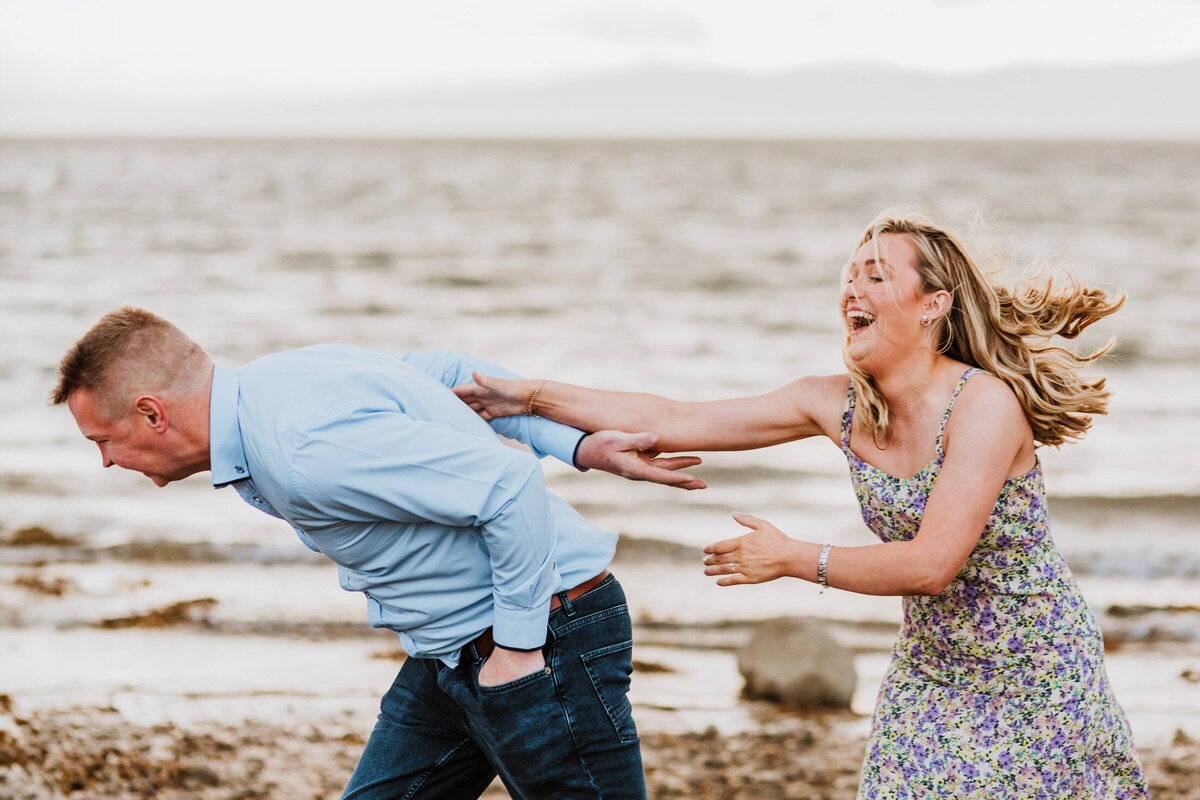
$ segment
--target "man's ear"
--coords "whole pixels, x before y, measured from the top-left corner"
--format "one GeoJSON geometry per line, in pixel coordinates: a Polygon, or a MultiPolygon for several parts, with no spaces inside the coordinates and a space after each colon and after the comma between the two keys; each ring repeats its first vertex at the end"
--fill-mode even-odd
{"type": "Polygon", "coordinates": [[[148,425],[157,432],[161,433],[167,430],[167,418],[164,404],[160,399],[152,395],[141,395],[134,401],[135,411],[139,420],[148,425]]]}

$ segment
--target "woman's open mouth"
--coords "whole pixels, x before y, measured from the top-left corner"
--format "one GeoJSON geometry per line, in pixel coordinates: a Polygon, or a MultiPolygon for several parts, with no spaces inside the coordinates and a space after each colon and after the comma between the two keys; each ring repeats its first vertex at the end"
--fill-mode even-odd
{"type": "Polygon", "coordinates": [[[847,312],[846,315],[852,333],[858,332],[874,323],[876,317],[873,315],[859,309],[852,309],[847,312]]]}

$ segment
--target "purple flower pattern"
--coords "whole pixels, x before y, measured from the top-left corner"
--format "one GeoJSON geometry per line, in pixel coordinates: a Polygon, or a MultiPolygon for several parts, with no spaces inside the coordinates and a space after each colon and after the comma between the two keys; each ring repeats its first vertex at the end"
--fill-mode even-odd
{"type": "MultiPolygon", "coordinates": [[[[1112,692],[1104,666],[1100,628],[1050,535],[1040,461],[1027,474],[1006,481],[983,533],[959,575],[940,596],[904,596],[902,627],[878,695],[858,796],[862,800],[945,798],[1023,799],[1147,798],[1146,784],[1127,721],[1112,692]]],[[[941,421],[934,460],[909,479],[896,478],[864,462],[848,446],[855,403],[853,386],[848,392],[841,437],[865,523],[882,541],[908,540],[916,535],[928,498],[944,460],[942,438],[955,400],[975,368],[960,378],[941,421]]]]}

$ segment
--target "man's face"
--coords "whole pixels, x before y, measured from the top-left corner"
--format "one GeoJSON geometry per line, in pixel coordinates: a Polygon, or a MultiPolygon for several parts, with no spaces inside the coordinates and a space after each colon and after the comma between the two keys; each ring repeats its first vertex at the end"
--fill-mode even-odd
{"type": "Polygon", "coordinates": [[[113,420],[103,413],[96,397],[86,389],[79,389],[70,395],[67,404],[82,434],[88,439],[96,443],[100,450],[104,467],[116,466],[143,474],[160,487],[186,476],[187,472],[182,473],[178,459],[173,457],[165,426],[158,415],[145,413],[134,406],[121,416],[113,420]]]}

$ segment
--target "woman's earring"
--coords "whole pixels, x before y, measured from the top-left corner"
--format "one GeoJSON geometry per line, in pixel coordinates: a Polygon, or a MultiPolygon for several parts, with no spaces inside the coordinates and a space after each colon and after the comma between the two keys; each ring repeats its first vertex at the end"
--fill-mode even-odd
{"type": "Polygon", "coordinates": [[[920,323],[922,327],[928,327],[931,323],[931,321],[927,315],[922,315],[920,323]]]}

